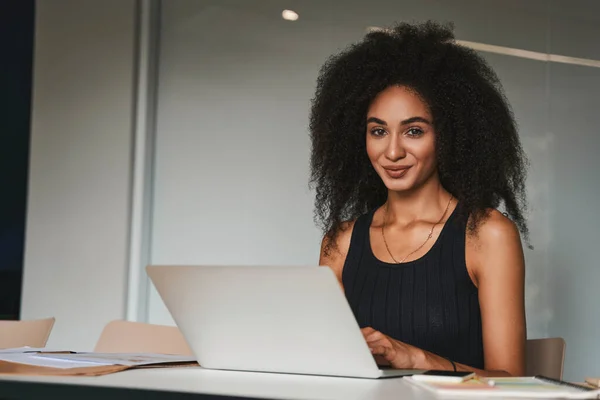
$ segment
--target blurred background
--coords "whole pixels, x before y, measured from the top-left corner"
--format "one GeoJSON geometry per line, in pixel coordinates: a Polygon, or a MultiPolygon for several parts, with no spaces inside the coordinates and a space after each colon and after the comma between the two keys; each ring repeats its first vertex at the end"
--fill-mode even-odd
{"type": "Polygon", "coordinates": [[[391,26],[394,22],[435,20],[454,23],[457,39],[481,52],[499,74],[519,125],[521,138],[531,165],[527,184],[530,204],[529,220],[533,250],[526,249],[527,272],[526,291],[529,338],[561,336],[567,341],[565,379],[576,380],[600,374],[597,307],[600,272],[598,257],[600,134],[596,118],[600,101],[600,2],[593,0],[251,0],[11,0],[0,2],[1,136],[0,314],[6,319],[54,317],[58,318],[48,346],[90,350],[107,321],[120,318],[170,325],[174,323],[143,271],[146,264],[240,264],[315,265],[318,261],[321,234],[313,222],[313,194],[308,187],[309,159],[308,113],[319,68],[329,55],[360,39],[370,28],[391,26]]]}

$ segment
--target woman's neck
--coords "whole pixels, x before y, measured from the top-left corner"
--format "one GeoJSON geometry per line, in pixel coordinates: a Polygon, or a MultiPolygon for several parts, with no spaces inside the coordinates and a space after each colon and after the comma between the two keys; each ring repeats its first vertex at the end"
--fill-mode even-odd
{"type": "Polygon", "coordinates": [[[437,222],[446,209],[451,210],[452,204],[449,205],[451,194],[443,188],[440,181],[436,180],[428,184],[424,185],[415,190],[403,192],[388,191],[387,204],[383,205],[387,212],[386,224],[393,224],[408,225],[414,222],[421,221],[437,222]]]}

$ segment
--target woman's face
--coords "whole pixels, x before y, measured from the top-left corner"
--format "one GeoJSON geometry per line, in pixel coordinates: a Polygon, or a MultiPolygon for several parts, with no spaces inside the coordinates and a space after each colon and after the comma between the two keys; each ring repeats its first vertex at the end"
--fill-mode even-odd
{"type": "Polygon", "coordinates": [[[414,91],[402,86],[392,86],[381,92],[370,105],[367,115],[366,145],[368,156],[374,168],[389,190],[398,191],[410,190],[421,186],[429,180],[437,176],[437,166],[435,154],[435,136],[432,117],[428,107],[414,91]]]}

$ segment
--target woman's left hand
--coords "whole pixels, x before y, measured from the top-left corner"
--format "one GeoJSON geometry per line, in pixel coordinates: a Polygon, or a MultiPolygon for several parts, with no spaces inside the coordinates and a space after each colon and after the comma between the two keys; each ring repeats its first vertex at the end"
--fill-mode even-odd
{"type": "Polygon", "coordinates": [[[377,364],[382,365],[388,365],[393,368],[402,369],[410,369],[417,368],[416,360],[418,349],[414,347],[394,339],[370,327],[360,329],[370,349],[376,360],[377,364]]]}

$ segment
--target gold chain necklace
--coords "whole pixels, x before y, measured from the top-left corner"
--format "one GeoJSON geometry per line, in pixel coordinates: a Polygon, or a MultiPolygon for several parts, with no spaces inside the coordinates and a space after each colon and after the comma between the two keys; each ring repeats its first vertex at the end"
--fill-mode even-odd
{"type": "Polygon", "coordinates": [[[382,225],[382,235],[384,242],[386,248],[390,256],[396,264],[400,264],[410,256],[420,250],[428,241],[428,240],[432,238],[434,228],[439,224],[440,224],[444,217],[448,211],[450,205],[453,198],[452,194],[446,208],[444,212],[438,222],[433,225],[429,234],[427,238],[424,243],[420,245],[417,249],[410,253],[401,260],[397,261],[394,257],[389,248],[384,234],[384,230],[386,223],[387,216],[389,207],[389,202],[386,203],[386,212],[384,217],[384,221],[382,225]]]}

